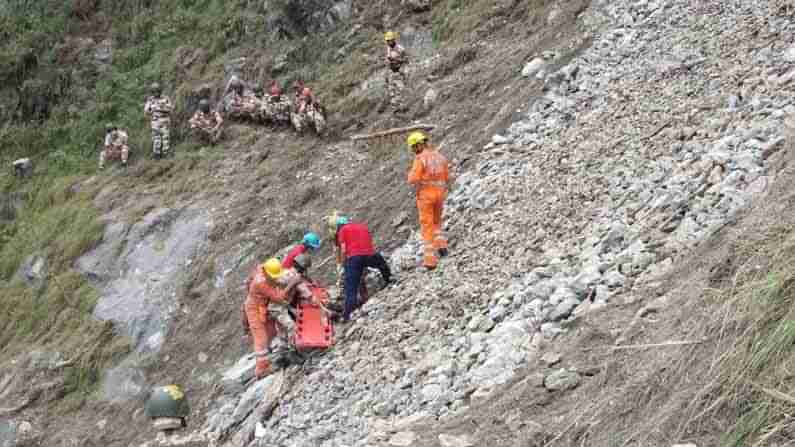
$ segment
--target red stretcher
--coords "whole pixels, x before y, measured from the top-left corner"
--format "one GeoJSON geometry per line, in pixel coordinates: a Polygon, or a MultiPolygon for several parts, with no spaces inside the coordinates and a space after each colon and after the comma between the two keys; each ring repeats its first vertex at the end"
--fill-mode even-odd
{"type": "Polygon", "coordinates": [[[294,337],[294,346],[300,352],[311,350],[324,349],[330,348],[334,343],[334,326],[327,313],[320,305],[328,302],[328,292],[324,289],[313,285],[312,290],[314,298],[313,302],[303,301],[297,305],[296,326],[294,337]]]}

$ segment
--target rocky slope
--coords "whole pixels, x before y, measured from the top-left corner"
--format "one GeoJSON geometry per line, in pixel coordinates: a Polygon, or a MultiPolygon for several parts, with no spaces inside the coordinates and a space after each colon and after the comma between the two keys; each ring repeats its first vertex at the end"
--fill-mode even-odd
{"type": "MultiPolygon", "coordinates": [[[[142,434],[118,436],[148,445],[289,446],[467,446],[495,442],[499,445],[570,445],[561,436],[577,411],[577,402],[568,402],[546,417],[519,406],[504,415],[499,441],[475,424],[459,427],[517,384],[542,391],[548,400],[565,401],[573,388],[602,380],[607,372],[572,367],[555,354],[583,314],[615,314],[619,324],[601,328],[605,345],[628,343],[634,319],[624,317],[626,305],[642,306],[660,293],[665,280],[750,205],[763,201],[780,174],[773,168],[784,152],[788,120],[795,110],[791,84],[795,74],[791,11],[770,1],[594,0],[578,14],[572,32],[560,39],[540,41],[525,62],[509,68],[505,84],[468,84],[468,68],[453,67],[450,76],[434,79],[449,59],[429,51],[422,33],[413,33],[423,56],[414,75],[442,97],[432,115],[444,125],[434,136],[459,164],[459,178],[448,199],[446,216],[452,254],[431,274],[417,269],[421,248],[415,231],[389,255],[401,282],[378,293],[339,334],[336,348],[256,383],[251,381],[253,362],[231,348],[243,267],[258,256],[281,250],[301,229],[291,227],[278,235],[262,234],[264,225],[316,222],[328,204],[344,209],[357,198],[356,216],[371,219],[380,237],[413,226],[410,201],[383,208],[372,202],[386,196],[409,197],[398,180],[407,160],[400,158],[383,159],[343,141],[327,147],[311,162],[255,148],[231,147],[234,156],[212,164],[214,187],[235,192],[232,198],[206,189],[195,197],[184,193],[163,209],[150,202],[138,224],[107,226],[106,243],[84,257],[79,264],[107,293],[95,312],[113,319],[115,292],[158,289],[162,300],[148,303],[149,314],[160,314],[175,293],[182,296],[161,357],[147,357],[118,377],[131,387],[125,409],[135,405],[146,385],[145,362],[165,365],[166,372],[147,371],[151,380],[188,380],[196,400],[189,430],[167,439],[142,434]],[[362,192],[342,197],[309,190],[338,191],[363,182],[384,188],[376,199],[362,192]],[[286,189],[308,184],[285,204],[262,196],[274,184],[286,189]],[[457,84],[482,95],[474,112],[460,109],[457,84]],[[275,184],[262,183],[248,168],[267,160],[275,184]],[[511,121],[483,147],[473,134],[511,121]],[[111,257],[118,253],[147,255],[135,265],[111,257]],[[193,259],[206,257],[209,240],[212,266],[190,266],[193,259]],[[174,281],[162,285],[160,275],[179,265],[174,281]],[[337,176],[319,174],[341,164],[351,167],[337,176]],[[265,215],[245,216],[252,206],[269,209],[265,215]],[[203,346],[191,346],[190,338],[203,331],[203,346]],[[209,271],[208,278],[196,279],[196,269],[209,271]],[[213,296],[196,304],[184,298],[213,296]],[[217,305],[216,313],[198,308],[217,305]],[[530,419],[549,421],[541,427],[530,419]],[[190,330],[178,336],[174,328],[190,330]]],[[[160,343],[165,322],[144,317],[130,321],[129,330],[143,352],[160,343]]],[[[566,5],[551,2],[542,10],[545,27],[561,26],[566,5]]],[[[486,40],[472,46],[487,57],[502,58],[499,44],[486,40]]],[[[378,81],[376,76],[360,85],[353,95],[364,95],[378,81]]],[[[121,445],[102,424],[100,443],[121,445]]],[[[124,411],[116,416],[141,421],[140,412],[124,411]]],[[[246,130],[236,129],[240,141],[250,137],[246,130]]],[[[278,143],[292,149],[282,134],[278,143]]],[[[429,96],[419,87],[414,96],[429,96]]]]}
{"type": "MultiPolygon", "coordinates": [[[[549,48],[522,68],[521,77],[543,81],[543,94],[532,97],[518,119],[483,148],[470,169],[461,174],[446,206],[453,255],[435,273],[416,271],[420,252],[416,234],[390,257],[401,278],[399,285],[380,292],[341,333],[335,350],[251,386],[241,395],[234,385],[210,407],[204,431],[207,439],[221,438],[219,445],[359,446],[478,445],[474,436],[444,435],[428,440],[414,427],[460,419],[516,379],[517,372],[559,361],[554,355],[541,356],[540,346],[555,347],[555,339],[578,314],[648,299],[663,277],[754,201],[762,200],[778,174],[769,168],[785,144],[786,119],[795,111],[791,82],[795,73],[791,42],[785,41],[793,21],[773,2],[701,2],[662,0],[654,1],[593,1],[577,23],[591,45],[574,55],[566,48],[549,48]]],[[[567,390],[590,378],[564,368],[533,379],[551,391],[567,390]]],[[[230,371],[229,380],[247,369],[242,359],[241,370],[230,371]]],[[[624,343],[621,330],[612,341],[624,343]]]]}

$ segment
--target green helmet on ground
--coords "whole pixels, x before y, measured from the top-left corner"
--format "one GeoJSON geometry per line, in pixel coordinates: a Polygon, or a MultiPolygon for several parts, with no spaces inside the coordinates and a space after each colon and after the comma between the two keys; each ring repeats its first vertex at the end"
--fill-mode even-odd
{"type": "Polygon", "coordinates": [[[146,415],[150,418],[184,418],[189,415],[190,411],[187,399],[181,387],[177,385],[170,385],[155,388],[152,392],[145,406],[146,415]]]}

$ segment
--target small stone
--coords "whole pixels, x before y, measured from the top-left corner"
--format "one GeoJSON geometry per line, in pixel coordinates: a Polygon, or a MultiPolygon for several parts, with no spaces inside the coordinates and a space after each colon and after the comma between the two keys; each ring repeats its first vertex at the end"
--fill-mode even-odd
{"type": "Polygon", "coordinates": [[[253,357],[244,356],[231,368],[223,373],[221,381],[225,392],[229,394],[237,394],[243,391],[244,387],[244,384],[254,377],[254,373],[256,364],[256,359],[253,357]]]}
{"type": "Polygon", "coordinates": [[[409,218],[409,214],[405,211],[398,214],[392,223],[393,227],[398,227],[405,223],[408,219],[409,218]]]}
{"type": "Polygon", "coordinates": [[[427,91],[423,99],[423,103],[426,109],[433,107],[438,99],[438,93],[435,89],[431,88],[427,90],[427,91]]]}
{"type": "Polygon", "coordinates": [[[509,137],[504,136],[497,134],[495,134],[490,141],[496,145],[508,144],[512,142],[513,140],[509,137]]]}
{"type": "Polygon", "coordinates": [[[410,431],[406,431],[397,433],[391,437],[389,441],[389,445],[397,447],[408,447],[413,445],[416,438],[416,434],[410,431]]]}
{"type": "Polygon", "coordinates": [[[20,436],[21,437],[22,437],[32,432],[33,428],[31,423],[27,421],[24,421],[20,422],[17,429],[20,436]]]}
{"type": "Polygon", "coordinates": [[[442,447],[471,447],[475,445],[468,436],[456,436],[444,434],[440,434],[438,437],[440,443],[442,447]]]}
{"type": "Polygon", "coordinates": [[[521,73],[523,77],[529,77],[533,76],[537,73],[544,67],[546,63],[544,59],[540,57],[536,57],[524,66],[521,73]]]}
{"type": "Polygon", "coordinates": [[[483,403],[490,397],[493,392],[493,389],[489,387],[484,387],[482,388],[478,388],[470,397],[471,402],[474,404],[479,404],[483,403]]]}
{"type": "Polygon", "coordinates": [[[553,321],[557,321],[562,320],[566,318],[571,315],[572,311],[580,304],[580,301],[575,298],[567,298],[558,304],[549,315],[549,319],[553,321]]]}
{"type": "Polygon", "coordinates": [[[287,68],[288,64],[288,56],[282,53],[276,56],[273,61],[272,71],[275,73],[279,73],[283,71],[287,68]]]}
{"type": "Polygon", "coordinates": [[[552,339],[559,334],[563,332],[563,330],[559,324],[554,322],[546,322],[541,325],[541,332],[545,339],[552,339]]]}
{"type": "Polygon", "coordinates": [[[198,361],[201,363],[205,363],[209,360],[209,356],[206,353],[202,352],[198,354],[198,361]]]}
{"type": "Polygon", "coordinates": [[[12,163],[14,175],[22,178],[31,176],[33,172],[33,164],[29,158],[24,158],[16,160],[12,163]]]}
{"type": "Polygon", "coordinates": [[[560,354],[552,352],[547,352],[549,353],[545,353],[542,357],[541,360],[547,367],[552,366],[560,362],[562,357],[560,354]]]}
{"type": "Polygon", "coordinates": [[[544,387],[544,383],[545,377],[543,373],[537,372],[539,373],[534,373],[528,376],[525,380],[526,383],[531,386],[536,388],[540,388],[544,387]]]}
{"type": "Polygon", "coordinates": [[[617,288],[623,286],[626,281],[626,277],[616,270],[609,271],[604,277],[605,283],[609,288],[617,288]]]}
{"type": "Polygon", "coordinates": [[[489,310],[489,318],[495,322],[499,322],[503,320],[507,314],[507,310],[503,305],[499,305],[494,307],[489,310]]]}
{"type": "Polygon", "coordinates": [[[544,385],[549,391],[559,391],[572,389],[579,385],[580,377],[578,373],[564,369],[560,369],[550,374],[545,378],[544,385]]]}
{"type": "Polygon", "coordinates": [[[783,54],[783,58],[785,61],[795,63],[795,46],[792,46],[785,50],[783,54]]]}

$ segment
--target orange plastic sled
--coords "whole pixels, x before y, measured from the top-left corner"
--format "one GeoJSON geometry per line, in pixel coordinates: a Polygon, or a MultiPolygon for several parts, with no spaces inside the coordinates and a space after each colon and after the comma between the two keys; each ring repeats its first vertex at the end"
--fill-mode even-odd
{"type": "MultiPolygon", "coordinates": [[[[315,349],[328,349],[334,344],[334,326],[328,315],[318,304],[311,302],[303,301],[298,305],[296,319],[296,324],[294,344],[298,351],[305,351],[315,349]]],[[[326,293],[325,289],[318,288],[314,288],[313,293],[319,302],[323,302],[327,300],[327,296],[319,296],[326,293]]]]}

